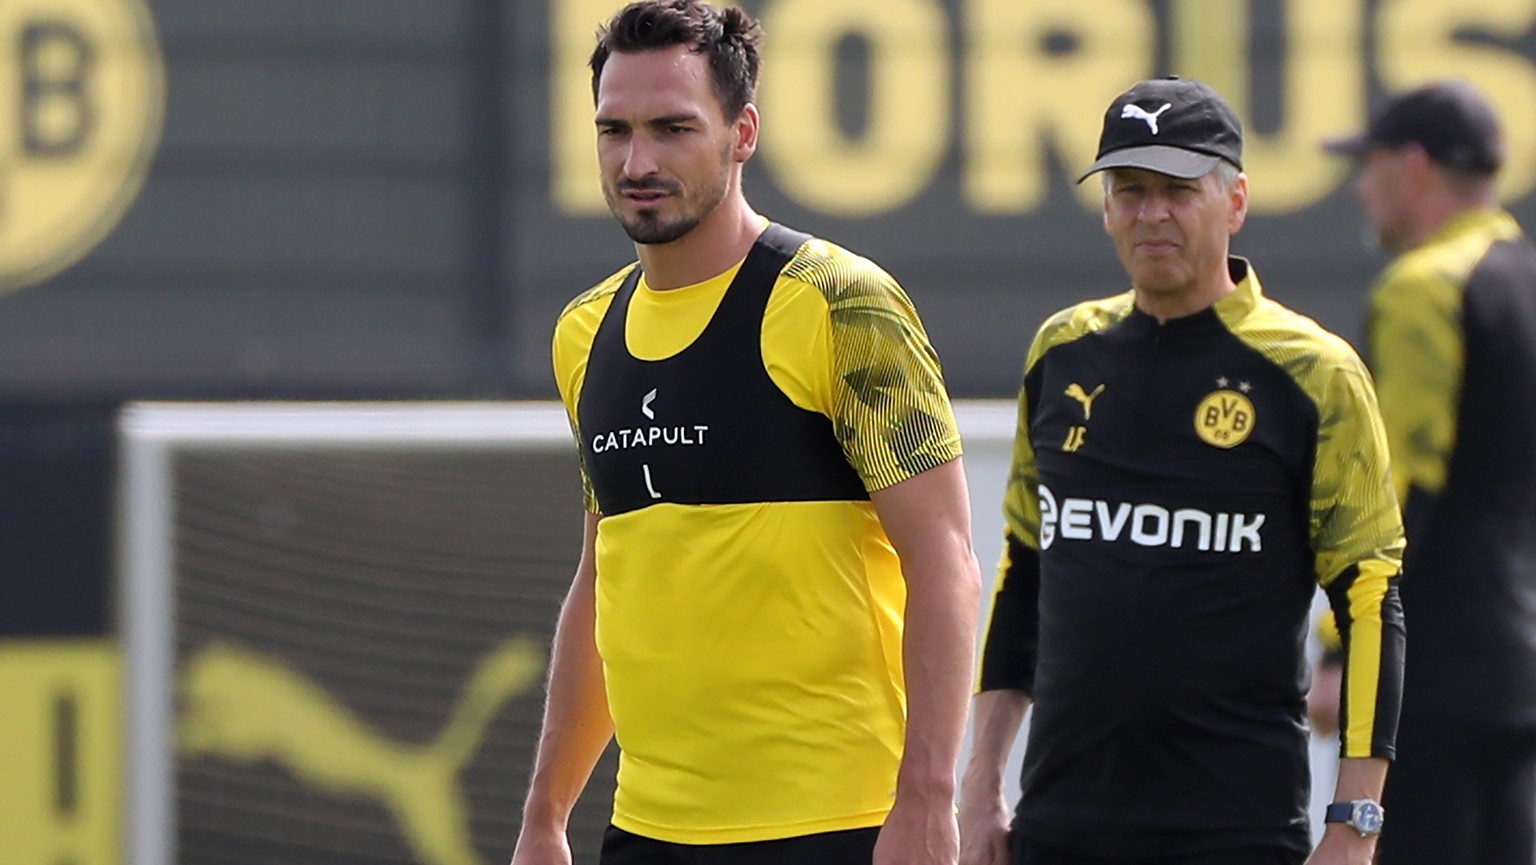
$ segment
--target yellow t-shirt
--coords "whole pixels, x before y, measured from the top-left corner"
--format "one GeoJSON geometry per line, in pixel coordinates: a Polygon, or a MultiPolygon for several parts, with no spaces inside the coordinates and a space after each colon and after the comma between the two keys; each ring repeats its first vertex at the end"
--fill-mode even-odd
{"type": "MultiPolygon", "coordinates": [[[[736,843],[879,825],[890,807],[904,734],[905,701],[900,647],[905,591],[898,560],[869,501],[815,501],[714,505],[658,504],[602,519],[597,540],[597,641],[621,754],[613,823],[638,835],[682,843],[736,843]]],[[[830,417],[846,457],[870,490],[885,488],[959,456],[959,437],[936,358],[910,301],[891,278],[871,262],[814,238],[780,272],[763,316],[761,354],[771,380],[795,405],[830,417]]],[[[658,360],[673,356],[699,338],[740,266],[700,284],[657,292],[640,280],[624,327],[626,347],[637,359],[658,360]]],[[[574,427],[592,339],[629,267],[573,301],[556,324],[554,374],[574,427]]],[[[598,510],[587,482],[587,505],[598,510]]]]}

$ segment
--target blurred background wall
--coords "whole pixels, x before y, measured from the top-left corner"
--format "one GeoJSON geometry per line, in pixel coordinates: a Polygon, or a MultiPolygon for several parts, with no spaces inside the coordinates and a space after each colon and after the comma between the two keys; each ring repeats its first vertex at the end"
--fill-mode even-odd
{"type": "MultiPolygon", "coordinates": [[[[0,414],[0,706],[0,862],[16,862],[14,826],[43,814],[76,863],[115,862],[117,839],[74,770],[116,766],[118,605],[113,588],[118,407],[141,399],[549,399],[555,392],[546,364],[551,323],[567,300],[631,259],[632,250],[603,207],[592,154],[590,81],[584,66],[596,25],[619,5],[615,0],[8,0],[0,8],[0,414]]],[[[1386,92],[1442,76],[1467,77],[1501,107],[1511,154],[1502,195],[1524,224],[1536,223],[1536,0],[744,0],[767,29],[763,146],[747,170],[748,196],[769,217],[829,237],[883,264],[901,280],[923,315],[957,397],[1011,397],[1029,336],[1044,315],[1075,300],[1126,288],[1097,216],[1097,184],[1072,184],[1092,156],[1103,106],[1135,79],[1170,73],[1207,80],[1228,96],[1247,124],[1253,214],[1234,247],[1255,261],[1268,293],[1353,339],[1360,333],[1365,290],[1384,259],[1365,245],[1347,166],[1320,154],[1318,140],[1359,128],[1386,92]]]]}
{"type": "MultiPolygon", "coordinates": [[[[601,201],[592,153],[590,82],[584,65],[596,25],[618,4],[612,0],[263,0],[16,0],[0,11],[0,105],[7,156],[0,195],[0,387],[4,393],[124,397],[459,396],[552,397],[547,338],[563,302],[633,257],[601,201]]],[[[1512,157],[1503,192],[1519,216],[1536,216],[1530,194],[1536,182],[1536,7],[1528,0],[1288,0],[1279,3],[1230,0],[748,0],[769,33],[760,99],[766,132],[746,178],[750,197],[768,216],[830,237],[888,266],[905,284],[926,320],[957,395],[1010,396],[1029,332],[1050,311],[1081,297],[1118,292],[1125,284],[1096,216],[1098,188],[1071,182],[1092,157],[1103,106],[1133,80],[1170,72],[1211,81],[1237,106],[1247,125],[1254,214],[1235,247],[1255,260],[1269,292],[1351,337],[1358,331],[1362,294],[1381,259],[1364,247],[1346,165],[1317,151],[1319,139],[1358,128],[1385,90],[1451,74],[1487,88],[1503,110],[1512,157]]]]}

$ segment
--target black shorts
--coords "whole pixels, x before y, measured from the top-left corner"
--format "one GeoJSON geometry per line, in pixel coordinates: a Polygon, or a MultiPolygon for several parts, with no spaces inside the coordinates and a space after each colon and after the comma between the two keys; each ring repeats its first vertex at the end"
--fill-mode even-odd
{"type": "Polygon", "coordinates": [[[1452,863],[1528,864],[1536,861],[1536,731],[1479,726],[1404,710],[1397,738],[1397,757],[1388,773],[1383,801],[1385,820],[1380,845],[1381,865],[1410,865],[1452,863]]]}
{"type": "Polygon", "coordinates": [[[1020,838],[1015,834],[1010,836],[1013,865],[1301,865],[1306,856],[1286,847],[1252,847],[1208,852],[1196,854],[1124,858],[1111,858],[1067,853],[1020,838]]]}
{"type": "Polygon", "coordinates": [[[630,833],[611,825],[604,833],[599,865],[870,865],[879,831],[878,827],[830,832],[757,842],[695,845],[659,841],[630,833]]]}

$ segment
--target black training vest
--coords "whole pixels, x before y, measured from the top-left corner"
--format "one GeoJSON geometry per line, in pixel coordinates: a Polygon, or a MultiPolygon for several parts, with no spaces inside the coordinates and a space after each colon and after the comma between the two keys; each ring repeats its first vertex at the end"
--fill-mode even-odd
{"type": "Polygon", "coordinates": [[[693,504],[868,500],[868,492],[844,455],[828,417],[796,406],[771,380],[762,358],[761,337],[764,314],[778,274],[809,236],[772,224],[756,241],[704,330],[692,344],[665,360],[647,361],[632,357],[625,344],[625,321],[641,273],[637,265],[620,287],[594,337],[577,411],[583,461],[601,513],[608,517],[663,502],[693,504]]]}

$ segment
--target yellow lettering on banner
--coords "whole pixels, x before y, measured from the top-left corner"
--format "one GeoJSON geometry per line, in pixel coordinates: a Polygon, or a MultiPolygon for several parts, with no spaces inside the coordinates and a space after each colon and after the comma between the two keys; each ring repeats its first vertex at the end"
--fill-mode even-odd
{"type": "Polygon", "coordinates": [[[1175,70],[1208,83],[1227,99],[1245,123],[1244,162],[1255,191],[1250,203],[1255,212],[1288,212],[1302,209],[1330,195],[1348,171],[1347,163],[1320,150],[1321,141],[1358,130],[1365,109],[1364,4],[1334,0],[1285,0],[1283,36],[1281,126],[1277,132],[1259,133],[1252,129],[1253,102],[1248,71],[1255,59],[1249,49],[1249,4],[1220,0],[1175,0],[1171,8],[1175,70]]]}
{"type": "Polygon", "coordinates": [[[1463,78],[1482,90],[1496,106],[1505,133],[1506,161],[1500,180],[1500,196],[1507,201],[1525,196],[1536,184],[1536,120],[1531,111],[1536,102],[1536,70],[1527,58],[1501,45],[1463,41],[1459,37],[1463,31],[1483,32],[1507,43],[1522,39],[1536,21],[1536,0],[1460,0],[1454,4],[1436,0],[1385,0],[1378,15],[1379,75],[1388,91],[1404,90],[1440,78],[1463,78]]]}
{"type": "MultiPolygon", "coordinates": [[[[1117,93],[1150,74],[1157,28],[1149,5],[1139,0],[1100,0],[1091,4],[1075,0],[968,0],[964,7],[966,40],[966,156],[963,169],[963,194],[970,205],[985,214],[1014,214],[1032,211],[1045,204],[1050,182],[1048,148],[1053,145],[1074,181],[1095,155],[1104,110],[1117,93]]],[[[1097,210],[1103,198],[1098,184],[1082,184],[1077,191],[1084,204],[1097,210]]]]}
{"type": "Polygon", "coordinates": [[[106,640],[38,640],[0,643],[0,765],[0,846],[8,863],[70,863],[74,865],[115,865],[119,860],[122,760],[119,658],[112,643],[106,640]]]}
{"type": "Polygon", "coordinates": [[[549,74],[551,141],[551,195],[555,206],[569,216],[605,215],[608,211],[602,194],[595,145],[594,109],[588,60],[595,45],[597,28],[627,3],[623,0],[558,0],[550,4],[549,74]]]}
{"type": "Polygon", "coordinates": [[[949,25],[942,5],[934,0],[779,0],[766,8],[761,20],[768,35],[759,103],[763,113],[763,156],[779,187],[796,202],[827,214],[848,217],[874,216],[901,207],[931,183],[943,158],[950,128],[950,88],[949,25]],[[836,60],[839,44],[848,37],[864,38],[869,48],[867,129],[853,139],[839,127],[836,98],[836,60]]]}

